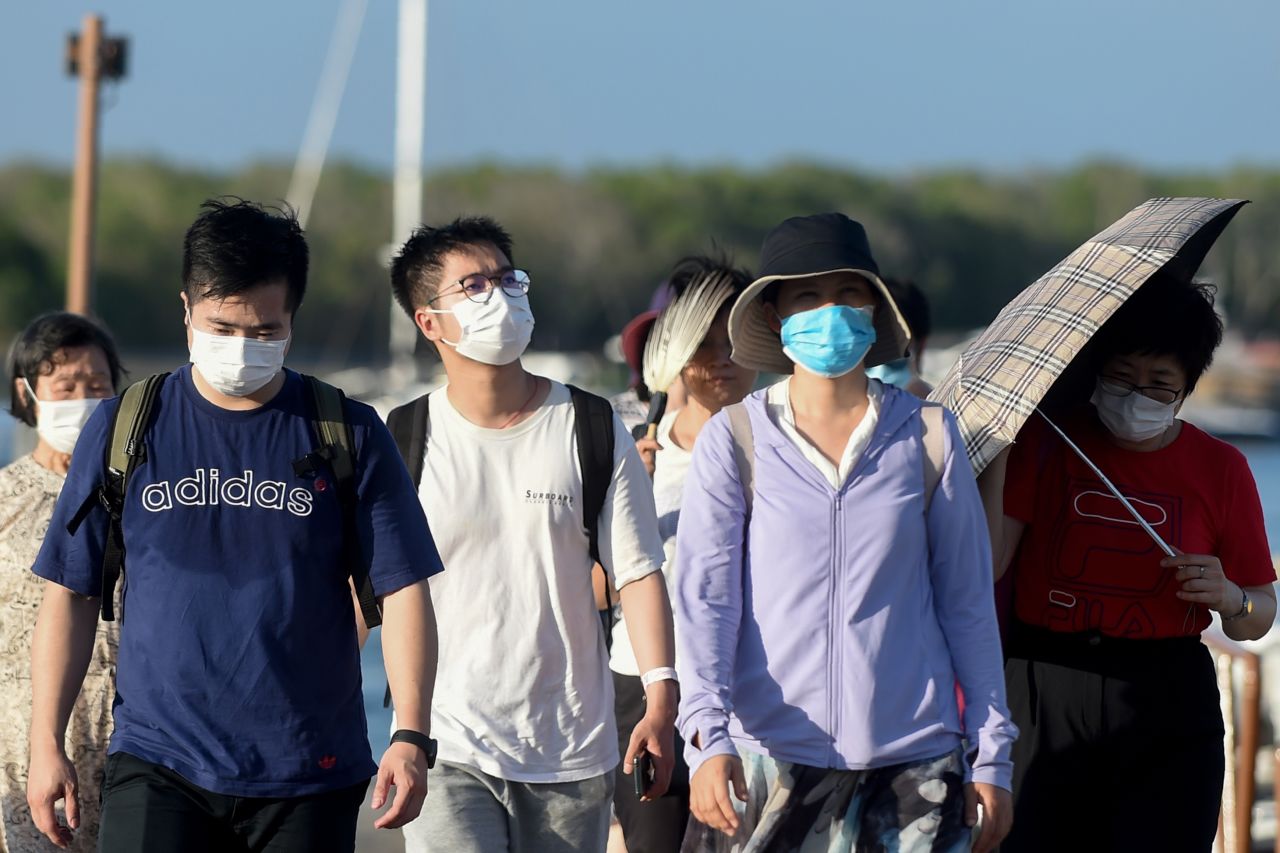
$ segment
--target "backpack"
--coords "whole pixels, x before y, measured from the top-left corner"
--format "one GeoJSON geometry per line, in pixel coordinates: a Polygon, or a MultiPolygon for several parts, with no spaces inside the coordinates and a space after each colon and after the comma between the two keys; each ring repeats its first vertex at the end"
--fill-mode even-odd
{"type": "MultiPolygon", "coordinates": [[[[146,434],[154,417],[155,401],[168,373],[157,373],[126,388],[109,425],[104,454],[106,476],[101,486],[88,496],[66,528],[73,536],[89,512],[99,505],[108,511],[110,519],[102,564],[101,614],[104,621],[114,621],[114,590],[126,567],[122,517],[128,482],[139,464],[147,458],[146,434]]],[[[368,573],[360,554],[356,518],[355,442],[346,414],[344,393],[339,389],[313,377],[303,375],[317,448],[292,463],[295,473],[300,476],[317,472],[324,463],[330,468],[340,502],[343,520],[343,561],[348,567],[366,625],[371,628],[381,623],[381,616],[368,573]]]]}
{"type": "MultiPolygon", "coordinates": [[[[577,453],[582,473],[583,499],[582,503],[583,525],[588,537],[589,552],[594,562],[603,565],[599,548],[599,520],[612,479],[615,435],[613,408],[606,399],[567,384],[574,409],[577,453]]],[[[429,419],[429,393],[394,409],[388,414],[387,423],[416,489],[420,485],[426,453],[426,432],[429,419]]],[[[601,612],[607,650],[611,645],[613,621],[612,606],[606,582],[606,609],[601,612]]],[[[390,690],[389,685],[384,698],[384,708],[390,705],[390,690]]]]}
{"type": "MultiPolygon", "coordinates": [[[[945,450],[944,441],[945,423],[942,407],[936,403],[924,402],[921,407],[921,439],[924,446],[924,510],[927,516],[945,464],[945,450]]],[[[744,402],[725,407],[731,431],[735,461],[745,501],[746,517],[749,524],[753,506],[755,474],[755,458],[753,433],[749,415],[744,402]]]]}
{"type": "MultiPolygon", "coordinates": [[[[575,431],[578,455],[583,481],[583,524],[588,536],[590,556],[597,563],[601,563],[598,536],[599,518],[613,474],[614,436],[614,414],[611,404],[603,398],[580,389],[572,385],[568,386],[575,414],[575,431]]],[[[415,488],[419,487],[425,458],[426,433],[429,417],[429,394],[425,394],[392,410],[388,415],[387,424],[408,470],[415,488]]]]}

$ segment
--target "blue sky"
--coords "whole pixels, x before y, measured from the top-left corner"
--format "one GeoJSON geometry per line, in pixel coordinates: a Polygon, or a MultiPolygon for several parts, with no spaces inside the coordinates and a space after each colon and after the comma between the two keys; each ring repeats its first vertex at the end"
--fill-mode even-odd
{"type": "MultiPolygon", "coordinates": [[[[429,166],[488,158],[580,168],[598,163],[733,163],[751,168],[797,157],[890,172],[959,165],[1003,171],[1068,166],[1088,158],[1109,157],[1162,169],[1220,169],[1239,163],[1280,164],[1280,4],[1272,0],[1221,0],[1213,4],[1152,0],[885,0],[879,3],[827,0],[650,0],[431,0],[426,155],[429,166]]],[[[102,144],[109,154],[157,154],[175,162],[229,168],[263,157],[291,161],[299,146],[339,0],[221,0],[215,3],[97,0],[110,32],[131,37],[131,75],[107,95],[102,144]]],[[[69,162],[74,132],[75,86],[62,69],[62,42],[88,8],[62,0],[6,3],[0,14],[0,164],[21,156],[69,162]]],[[[330,153],[384,168],[391,162],[396,5],[394,0],[372,0],[330,153]]]]}

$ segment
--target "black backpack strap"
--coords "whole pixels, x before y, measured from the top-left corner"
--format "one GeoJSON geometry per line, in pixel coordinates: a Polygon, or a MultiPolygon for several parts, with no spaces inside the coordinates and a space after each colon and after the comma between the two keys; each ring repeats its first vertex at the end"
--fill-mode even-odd
{"type": "Polygon", "coordinates": [[[576,445],[583,481],[583,523],[588,535],[590,554],[594,561],[602,564],[599,546],[599,519],[613,475],[614,443],[614,415],[611,405],[603,398],[569,385],[569,389],[574,408],[576,445]]]}
{"type": "Polygon", "coordinates": [[[393,409],[388,415],[387,424],[416,489],[420,485],[424,461],[426,442],[426,433],[429,416],[429,394],[425,394],[416,399],[393,409]]]}
{"type": "MultiPolygon", "coordinates": [[[[594,562],[603,566],[599,545],[599,520],[613,475],[614,443],[614,414],[611,404],[603,398],[568,384],[575,415],[575,435],[583,485],[583,524],[588,536],[589,552],[594,562]]],[[[607,571],[604,584],[606,607],[602,614],[602,625],[605,635],[606,650],[611,650],[614,619],[607,571]]]]}
{"type": "Polygon", "coordinates": [[[73,536],[92,509],[99,505],[106,509],[110,517],[102,564],[101,597],[101,616],[104,621],[114,621],[116,617],[114,603],[115,588],[124,570],[125,548],[122,527],[122,516],[128,483],[136,467],[146,459],[145,435],[153,417],[156,397],[168,373],[159,373],[133,384],[124,391],[109,426],[104,452],[104,480],[99,488],[88,496],[67,526],[68,533],[73,536]]]}
{"type": "MultiPolygon", "coordinates": [[[[429,393],[393,409],[388,415],[387,424],[403,460],[409,472],[415,488],[420,486],[426,447],[426,433],[429,417],[429,393]]],[[[383,708],[390,708],[392,701],[389,683],[384,693],[383,708]]]]}
{"type": "Polygon", "coordinates": [[[308,387],[313,409],[313,426],[320,449],[293,463],[299,474],[315,469],[314,455],[328,463],[334,477],[343,515],[343,557],[356,591],[365,625],[371,629],[381,623],[381,615],[368,571],[360,551],[357,520],[356,453],[353,433],[346,415],[345,396],[341,390],[311,376],[302,376],[308,387]]]}

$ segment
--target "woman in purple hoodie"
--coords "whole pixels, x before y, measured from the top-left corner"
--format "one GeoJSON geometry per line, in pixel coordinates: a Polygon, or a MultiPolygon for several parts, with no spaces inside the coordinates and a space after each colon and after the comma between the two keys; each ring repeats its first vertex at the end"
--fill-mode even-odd
{"type": "Polygon", "coordinates": [[[881,281],[862,226],[838,213],[788,219],[765,237],[761,277],[737,300],[729,320],[735,361],[751,369],[793,375],[711,419],[700,435],[686,482],[678,540],[676,614],[679,625],[680,728],[691,773],[691,821],[685,851],[954,851],[992,849],[1010,829],[1011,745],[1017,734],[1006,709],[1001,653],[991,592],[991,555],[982,506],[953,418],[903,392],[867,379],[864,368],[902,356],[909,337],[899,311],[881,281]],[[956,684],[966,695],[963,715],[957,705],[956,684]]]}

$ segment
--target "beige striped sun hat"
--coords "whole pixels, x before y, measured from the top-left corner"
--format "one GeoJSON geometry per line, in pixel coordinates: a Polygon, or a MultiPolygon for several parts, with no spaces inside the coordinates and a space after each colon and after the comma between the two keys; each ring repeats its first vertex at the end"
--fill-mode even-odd
{"type": "Polygon", "coordinates": [[[881,278],[862,225],[839,213],[827,213],[788,219],[770,231],[763,243],[761,254],[761,276],[748,287],[735,302],[728,320],[733,361],[744,367],[777,374],[792,374],[795,365],[784,353],[779,333],[769,327],[761,296],[771,283],[805,278],[836,272],[849,272],[864,277],[879,293],[882,301],[875,311],[874,324],[877,338],[864,360],[865,366],[870,367],[904,357],[910,340],[909,330],[897,306],[881,278]]]}

